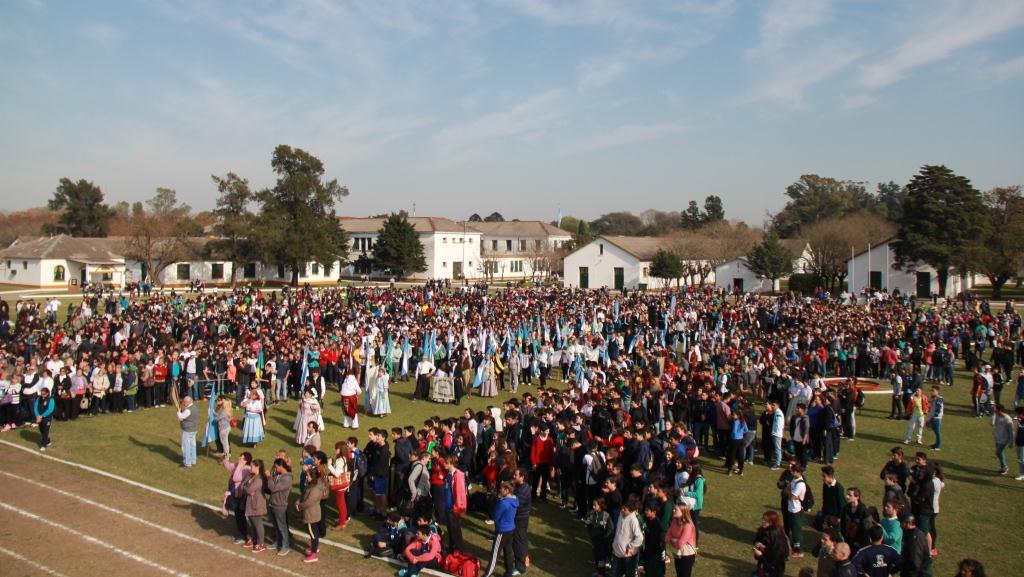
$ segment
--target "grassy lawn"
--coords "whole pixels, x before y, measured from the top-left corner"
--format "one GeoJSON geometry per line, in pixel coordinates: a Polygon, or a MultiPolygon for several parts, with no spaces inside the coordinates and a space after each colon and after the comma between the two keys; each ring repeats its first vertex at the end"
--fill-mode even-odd
{"type": "MultiPolygon", "coordinates": [[[[931,454],[944,465],[947,477],[938,522],[940,556],[935,561],[934,575],[953,575],[957,560],[968,556],[982,560],[992,575],[1014,575],[1020,563],[1024,537],[1010,527],[1000,532],[999,523],[1018,524],[1024,513],[1024,483],[997,476],[989,422],[971,417],[966,375],[960,373],[956,386],[943,391],[947,399],[943,452],[931,454]]],[[[170,407],[121,415],[82,418],[72,423],[54,423],[52,455],[90,465],[190,497],[218,504],[227,474],[212,458],[201,458],[197,468],[189,471],[179,468],[178,427],[170,407]]],[[[708,490],[702,522],[703,533],[697,567],[698,575],[748,575],[753,568],[749,547],[763,511],[777,508],[779,499],[774,483],[778,475],[760,464],[749,467],[744,478],[726,476],[719,460],[704,456],[708,490]]],[[[906,423],[887,420],[889,398],[885,395],[870,395],[858,421],[857,441],[844,443],[836,468],[845,487],[860,486],[869,504],[880,505],[883,486],[877,475],[888,456],[888,449],[902,440],[906,423]]],[[[583,577],[590,574],[591,550],[583,525],[570,520],[568,513],[552,505],[535,506],[530,531],[532,574],[583,577]]],[[[384,419],[361,419],[362,431],[374,425],[384,427],[420,423],[429,415],[453,416],[459,411],[453,406],[410,401],[413,383],[394,383],[392,405],[397,412],[384,419]]],[[[291,429],[296,401],[272,407],[268,414],[268,438],[253,453],[268,461],[276,449],[286,448],[298,459],[291,429]]],[[[464,524],[465,535],[474,553],[483,557],[492,528],[473,515],[464,524]]],[[[357,515],[342,535],[331,531],[330,538],[366,544],[374,527],[357,515]]],[[[352,432],[340,427],[340,407],[335,403],[328,408],[325,448],[352,432]]],[[[23,430],[0,437],[31,446],[37,439],[36,430],[23,430]]],[[[820,468],[815,463],[807,471],[820,505],[820,468]]],[[[501,399],[464,398],[462,406],[480,409],[501,399]]],[[[814,558],[791,562],[787,574],[795,575],[799,567],[815,565],[814,558]]],[[[810,529],[805,541],[813,545],[818,535],[810,529]]],[[[1014,475],[1017,470],[1011,450],[1008,455],[1014,475]]],[[[928,430],[925,444],[932,440],[928,430]]]]}

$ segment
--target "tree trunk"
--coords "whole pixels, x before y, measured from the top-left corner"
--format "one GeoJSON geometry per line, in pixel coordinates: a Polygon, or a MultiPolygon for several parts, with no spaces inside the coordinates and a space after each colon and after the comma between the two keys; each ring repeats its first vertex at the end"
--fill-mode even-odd
{"type": "Polygon", "coordinates": [[[230,286],[232,289],[236,288],[236,276],[237,268],[236,263],[232,263],[232,266],[230,280],[230,286]]]}
{"type": "Polygon", "coordinates": [[[1005,273],[994,276],[985,275],[989,278],[992,288],[992,298],[997,299],[1001,298],[1001,291],[1003,287],[1009,280],[1011,275],[1005,273]]]}
{"type": "Polygon", "coordinates": [[[294,287],[298,287],[299,283],[299,269],[297,264],[293,262],[291,273],[291,279],[290,284],[294,287]]]}
{"type": "Polygon", "coordinates": [[[944,267],[940,268],[937,268],[938,292],[939,297],[946,297],[946,286],[948,281],[949,273],[949,267],[944,267]]]}

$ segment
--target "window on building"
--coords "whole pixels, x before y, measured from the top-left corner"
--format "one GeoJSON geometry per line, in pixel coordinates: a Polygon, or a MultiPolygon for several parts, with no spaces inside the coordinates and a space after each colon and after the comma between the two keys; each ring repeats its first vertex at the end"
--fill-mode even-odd
{"type": "Polygon", "coordinates": [[[522,251],[526,251],[527,249],[527,242],[524,238],[519,241],[519,250],[522,251]]]}
{"type": "Polygon", "coordinates": [[[447,237],[442,237],[442,243],[445,243],[445,245],[448,241],[447,237]]]}
{"type": "Polygon", "coordinates": [[[510,239],[506,240],[506,251],[510,252],[513,250],[512,247],[512,241],[513,240],[510,239]]]}
{"type": "Polygon", "coordinates": [[[113,280],[113,273],[111,272],[103,272],[101,275],[101,280],[104,282],[112,282],[113,280]]]}
{"type": "Polygon", "coordinates": [[[515,273],[519,273],[523,272],[523,260],[517,260],[515,261],[511,261],[510,266],[510,272],[515,273]]]}
{"type": "Polygon", "coordinates": [[[53,280],[56,282],[61,282],[65,280],[66,272],[65,267],[61,265],[57,265],[54,269],[53,280]]]}
{"type": "Polygon", "coordinates": [[[442,262],[442,267],[445,268],[447,268],[447,264],[449,264],[445,261],[442,262]]]}
{"type": "Polygon", "coordinates": [[[599,243],[599,254],[602,255],[603,255],[604,249],[603,243],[599,243]]]}
{"type": "Polygon", "coordinates": [[[179,263],[176,267],[176,274],[177,280],[191,280],[190,268],[190,264],[186,263],[179,263]]]}
{"type": "Polygon", "coordinates": [[[644,268],[643,269],[643,276],[645,277],[649,277],[650,275],[650,269],[646,267],[644,268]]]}
{"type": "Polygon", "coordinates": [[[539,239],[535,240],[535,249],[537,250],[541,250],[543,245],[543,240],[539,239]]]}
{"type": "Polygon", "coordinates": [[[284,278],[285,276],[285,268],[284,264],[278,264],[277,267],[277,277],[280,278],[284,278]]]}
{"type": "Polygon", "coordinates": [[[6,260],[7,268],[11,269],[12,263],[10,260],[6,260]]]}
{"type": "Polygon", "coordinates": [[[256,277],[256,262],[249,262],[244,267],[243,274],[244,278],[248,279],[252,279],[256,277]]]}
{"type": "Polygon", "coordinates": [[[23,264],[23,270],[27,270],[28,263],[27,260],[24,260],[22,264],[23,264]]]}
{"type": "Polygon", "coordinates": [[[222,280],[224,277],[224,263],[212,263],[211,268],[211,279],[216,280],[222,280]]]}
{"type": "Polygon", "coordinates": [[[498,249],[498,241],[496,240],[492,240],[491,243],[491,248],[493,251],[497,251],[498,249]]]}
{"type": "Polygon", "coordinates": [[[313,261],[312,266],[312,275],[319,275],[320,268],[319,263],[313,261]]]}

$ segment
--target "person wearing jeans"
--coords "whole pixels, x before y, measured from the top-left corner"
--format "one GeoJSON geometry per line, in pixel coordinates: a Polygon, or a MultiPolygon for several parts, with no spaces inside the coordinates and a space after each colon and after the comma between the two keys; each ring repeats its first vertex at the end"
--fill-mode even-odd
{"type": "Polygon", "coordinates": [[[775,470],[779,469],[781,465],[782,453],[782,443],[785,427],[785,416],[777,403],[772,402],[768,404],[772,415],[771,428],[771,438],[773,451],[771,464],[771,468],[775,470]]]}
{"type": "Polygon", "coordinates": [[[1005,475],[1008,470],[1005,455],[1005,449],[1013,444],[1014,438],[1014,427],[1013,420],[1005,411],[1001,404],[996,404],[992,420],[996,456],[999,462],[1000,469],[998,474],[1005,475]]]}
{"type": "Polygon", "coordinates": [[[270,494],[267,503],[272,523],[276,533],[275,544],[278,556],[288,555],[289,547],[289,531],[287,517],[287,509],[293,478],[290,467],[283,458],[276,458],[273,464],[272,471],[265,471],[266,478],[265,483],[270,494]]]}
{"type": "Polygon", "coordinates": [[[944,398],[940,395],[941,388],[938,386],[932,386],[931,401],[927,422],[934,432],[935,438],[935,443],[930,447],[934,450],[941,450],[942,436],[942,421],[944,414],[944,398]]]}
{"type": "Polygon", "coordinates": [[[196,437],[198,421],[198,412],[195,407],[190,396],[185,396],[176,415],[179,420],[181,431],[181,446],[183,458],[183,467],[189,468],[196,464],[196,437]]]}

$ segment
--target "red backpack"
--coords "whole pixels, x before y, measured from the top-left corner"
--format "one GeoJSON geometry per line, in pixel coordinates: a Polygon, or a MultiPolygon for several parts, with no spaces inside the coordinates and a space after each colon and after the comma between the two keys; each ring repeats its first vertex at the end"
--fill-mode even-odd
{"type": "Polygon", "coordinates": [[[474,555],[461,551],[455,550],[444,559],[443,566],[444,571],[458,577],[479,577],[481,569],[480,561],[474,555]]]}

